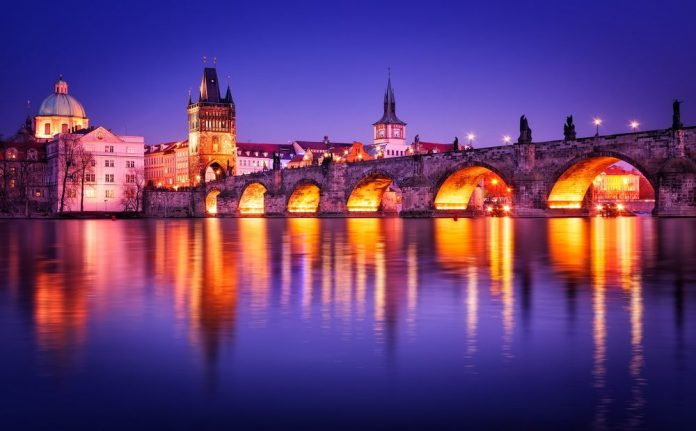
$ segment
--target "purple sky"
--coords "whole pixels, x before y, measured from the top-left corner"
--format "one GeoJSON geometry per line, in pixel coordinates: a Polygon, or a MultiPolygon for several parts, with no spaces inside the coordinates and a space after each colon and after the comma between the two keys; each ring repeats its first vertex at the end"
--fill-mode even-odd
{"type": "Polygon", "coordinates": [[[391,65],[399,118],[407,122],[409,142],[417,132],[423,141],[448,141],[474,131],[479,146],[498,145],[505,133],[517,137],[519,115],[527,114],[535,141],[560,139],[566,114],[574,114],[579,136],[593,134],[592,117],[604,118],[603,133],[627,132],[629,119],[639,119],[643,130],[670,126],[672,98],[685,99],[682,109],[683,121],[689,125],[696,123],[696,32],[693,28],[696,3],[687,1],[525,1],[451,2],[354,1],[222,2],[204,5],[188,1],[181,4],[119,1],[106,6],[98,2],[13,2],[0,18],[3,31],[0,109],[0,133],[12,135],[27,114],[26,99],[32,100],[32,116],[60,73],[64,74],[72,94],[82,102],[93,125],[103,125],[120,133],[144,135],[148,144],[186,138],[186,97],[190,88],[196,93],[202,71],[202,56],[217,57],[221,81],[229,75],[237,107],[238,141],[279,142],[328,136],[334,141],[371,141],[371,124],[380,118],[387,68],[391,65]]]}

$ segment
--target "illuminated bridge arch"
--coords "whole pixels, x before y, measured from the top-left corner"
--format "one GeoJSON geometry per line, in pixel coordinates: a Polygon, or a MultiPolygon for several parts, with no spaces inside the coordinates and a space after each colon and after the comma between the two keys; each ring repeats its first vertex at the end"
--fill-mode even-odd
{"type": "Polygon", "coordinates": [[[217,198],[221,191],[216,187],[208,191],[207,196],[206,194],[205,202],[206,214],[213,215],[218,214],[217,202],[217,198]]]}
{"type": "Polygon", "coordinates": [[[495,189],[499,189],[501,196],[509,194],[510,183],[502,173],[497,169],[487,164],[478,162],[477,163],[462,165],[448,171],[441,179],[436,187],[437,193],[434,200],[434,208],[437,210],[464,210],[468,208],[473,193],[483,177],[487,175],[494,174],[494,182],[495,189]]]}
{"type": "Polygon", "coordinates": [[[351,193],[347,202],[346,207],[349,212],[376,212],[380,210],[384,194],[390,186],[396,186],[395,182],[391,176],[381,171],[373,171],[364,176],[350,189],[351,193]]]}
{"type": "Polygon", "coordinates": [[[321,190],[318,184],[312,180],[301,180],[294,186],[293,191],[289,197],[287,203],[287,209],[289,213],[316,213],[319,207],[321,190]]]}
{"type": "Polygon", "coordinates": [[[643,166],[631,158],[622,154],[608,151],[595,152],[577,157],[556,172],[547,200],[548,207],[552,209],[582,209],[583,201],[590,186],[596,177],[615,163],[622,161],[629,164],[640,172],[650,183],[653,189],[658,192],[653,178],[643,166]]]}
{"type": "Polygon", "coordinates": [[[259,215],[264,214],[264,200],[267,189],[261,182],[251,182],[245,186],[240,198],[238,207],[240,215],[259,215]]]}

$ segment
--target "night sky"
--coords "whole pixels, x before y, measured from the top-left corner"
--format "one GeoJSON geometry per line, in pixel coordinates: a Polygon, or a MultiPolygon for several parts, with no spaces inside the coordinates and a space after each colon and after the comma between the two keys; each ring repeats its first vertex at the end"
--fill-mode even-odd
{"type": "Polygon", "coordinates": [[[380,118],[388,66],[391,70],[399,117],[408,123],[409,142],[417,132],[423,141],[450,142],[455,135],[477,134],[476,146],[500,145],[504,133],[517,137],[519,115],[527,114],[535,141],[561,139],[565,115],[574,114],[579,136],[593,135],[592,117],[603,117],[602,133],[628,132],[628,120],[638,119],[643,130],[668,127],[671,123],[671,102],[675,96],[685,101],[682,110],[684,124],[696,125],[696,1],[524,1],[450,2],[287,1],[165,2],[18,2],[6,3],[0,22],[3,32],[0,109],[0,133],[12,135],[27,115],[26,101],[30,99],[32,116],[61,72],[70,85],[70,93],[83,103],[92,125],[102,125],[122,134],[144,135],[148,144],[186,138],[186,101],[189,88],[196,94],[202,71],[202,56],[215,57],[221,81],[229,75],[237,110],[238,141],[285,143],[291,140],[318,140],[326,134],[334,141],[372,141],[371,124],[380,118]]]}

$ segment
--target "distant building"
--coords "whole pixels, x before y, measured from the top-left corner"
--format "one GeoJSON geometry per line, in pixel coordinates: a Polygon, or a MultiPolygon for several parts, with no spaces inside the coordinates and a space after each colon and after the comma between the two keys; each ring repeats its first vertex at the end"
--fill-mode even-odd
{"type": "Polygon", "coordinates": [[[189,158],[188,141],[179,141],[153,145],[145,146],[144,159],[144,173],[147,186],[174,188],[185,187],[189,186],[190,182],[189,177],[189,158]]]}
{"type": "Polygon", "coordinates": [[[374,137],[373,138],[373,143],[370,149],[371,154],[378,157],[395,157],[408,155],[407,153],[408,147],[406,143],[406,123],[400,120],[396,115],[396,104],[390,76],[384,96],[383,116],[378,121],[373,124],[374,137]]]}
{"type": "Polygon", "coordinates": [[[628,201],[641,199],[641,176],[639,172],[634,169],[630,171],[615,165],[608,168],[594,179],[592,186],[592,199],[596,201],[628,201]]]}
{"type": "Polygon", "coordinates": [[[136,188],[144,187],[143,160],[144,137],[138,136],[119,136],[102,127],[97,127],[59,135],[46,144],[47,161],[49,172],[49,186],[52,197],[52,208],[54,212],[60,211],[60,200],[63,199],[65,212],[81,210],[80,201],[83,201],[83,211],[106,211],[113,212],[127,210],[128,202],[136,188]],[[67,164],[63,161],[71,146],[80,148],[90,155],[90,161],[84,173],[84,183],[79,167],[79,154],[71,163],[72,167],[67,177],[65,194],[63,194],[63,180],[67,164]]]}
{"type": "Polygon", "coordinates": [[[278,145],[280,144],[256,143],[237,143],[237,144],[237,175],[243,175],[266,170],[272,169],[273,163],[273,155],[277,153],[280,157],[281,164],[281,168],[286,168],[295,156],[292,144],[278,145]]]}

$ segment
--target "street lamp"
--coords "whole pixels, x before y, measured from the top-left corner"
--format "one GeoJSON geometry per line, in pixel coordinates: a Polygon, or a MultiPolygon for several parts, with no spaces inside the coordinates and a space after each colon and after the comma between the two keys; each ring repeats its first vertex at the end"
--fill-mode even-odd
{"type": "Polygon", "coordinates": [[[508,135],[504,135],[503,137],[503,141],[505,145],[510,144],[511,140],[511,137],[508,135]]]}
{"type": "Polygon", "coordinates": [[[475,134],[470,132],[470,133],[467,134],[467,137],[470,148],[471,147],[473,146],[472,143],[476,136],[475,135],[475,134]]]}
{"type": "Polygon", "coordinates": [[[596,135],[594,136],[599,136],[599,128],[602,123],[602,119],[598,118],[594,118],[593,121],[593,123],[596,127],[596,135]]]}
{"type": "Polygon", "coordinates": [[[634,120],[632,120],[629,125],[633,132],[636,132],[640,124],[638,121],[634,120]]]}

